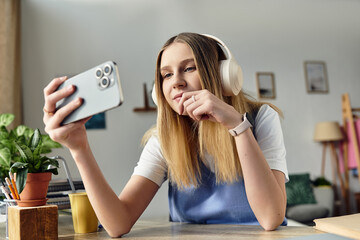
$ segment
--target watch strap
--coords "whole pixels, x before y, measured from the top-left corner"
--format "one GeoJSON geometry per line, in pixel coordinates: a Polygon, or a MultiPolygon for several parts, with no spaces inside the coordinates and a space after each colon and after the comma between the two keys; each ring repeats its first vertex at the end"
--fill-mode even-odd
{"type": "Polygon", "coordinates": [[[247,116],[249,115],[246,112],[243,114],[242,121],[239,125],[234,128],[229,130],[229,133],[234,137],[239,135],[245,131],[249,128],[253,126],[252,125],[249,121],[247,116]]]}

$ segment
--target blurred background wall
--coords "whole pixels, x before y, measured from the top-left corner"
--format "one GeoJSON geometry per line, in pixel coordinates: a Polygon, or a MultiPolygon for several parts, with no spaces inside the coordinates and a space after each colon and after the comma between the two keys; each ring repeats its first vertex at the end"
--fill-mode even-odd
{"type": "MultiPolygon", "coordinates": [[[[225,1],[203,0],[125,0],[119,1],[101,0],[27,0],[21,2],[21,37],[23,104],[23,118],[26,125],[43,129],[42,115],[43,99],[43,88],[56,76],[77,74],[107,60],[116,61],[119,67],[125,100],[122,106],[106,113],[106,130],[89,130],[88,135],[95,156],[107,179],[116,193],[119,193],[130,177],[142,150],[140,141],[145,131],[156,123],[156,112],[140,113],[133,112],[134,108],[143,106],[143,83],[147,84],[149,91],[154,80],[155,63],[158,51],[166,40],[177,33],[186,31],[213,34],[225,42],[243,69],[244,75],[244,87],[252,96],[257,97],[255,72],[273,72],[275,76],[276,99],[270,100],[284,111],[283,129],[287,153],[288,169],[290,173],[310,172],[313,177],[320,176],[321,160],[321,146],[313,141],[313,132],[316,123],[320,121],[341,121],[341,94],[346,92],[350,94],[353,105],[360,107],[360,0],[229,0],[225,1]],[[320,60],[326,62],[328,78],[329,90],[328,94],[309,94],[306,89],[303,63],[307,60],[320,60]]],[[[167,183],[165,183],[143,216],[164,216],[168,214],[167,201],[167,183]]],[[[79,174],[68,150],[62,149],[55,152],[67,159],[74,177],[79,179],[79,174]]],[[[331,178],[330,160],[325,173],[331,178]]],[[[64,178],[63,170],[61,174],[56,178],[64,178]]]]}

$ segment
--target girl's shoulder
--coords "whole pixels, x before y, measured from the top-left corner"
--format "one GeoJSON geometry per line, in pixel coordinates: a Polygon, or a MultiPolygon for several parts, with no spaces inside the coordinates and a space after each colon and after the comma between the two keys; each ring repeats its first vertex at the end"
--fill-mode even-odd
{"type": "Polygon", "coordinates": [[[273,108],[270,105],[266,104],[262,104],[255,114],[256,114],[255,121],[257,121],[257,120],[269,117],[274,117],[279,116],[278,112],[273,108]]]}
{"type": "Polygon", "coordinates": [[[268,104],[264,104],[258,109],[255,119],[255,128],[257,128],[261,126],[267,126],[272,125],[270,126],[278,125],[278,124],[280,121],[280,117],[278,112],[268,104]]]}

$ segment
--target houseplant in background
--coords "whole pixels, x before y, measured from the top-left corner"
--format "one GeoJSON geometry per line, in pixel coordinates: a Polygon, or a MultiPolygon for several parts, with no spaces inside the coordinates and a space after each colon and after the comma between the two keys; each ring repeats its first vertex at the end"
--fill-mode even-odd
{"type": "Polygon", "coordinates": [[[58,148],[63,147],[59,143],[52,141],[48,135],[42,135],[38,129],[33,130],[32,128],[22,125],[18,126],[12,130],[8,131],[6,127],[12,122],[15,116],[11,114],[0,114],[0,171],[1,179],[4,179],[9,173],[9,171],[16,174],[16,184],[21,200],[17,203],[24,206],[35,205],[37,206],[46,204],[46,199],[47,187],[52,174],[58,174],[57,168],[59,167],[58,161],[47,157],[44,154],[50,153],[53,148],[58,148]],[[44,187],[43,193],[38,193],[41,195],[37,195],[36,191],[40,188],[40,185],[44,187]],[[38,177],[45,178],[39,182],[34,181],[38,177]],[[35,183],[35,188],[30,187],[35,183]]]}
{"type": "Polygon", "coordinates": [[[331,185],[332,185],[330,181],[329,181],[323,176],[319,176],[321,177],[318,177],[312,182],[315,187],[330,187],[331,189],[331,185]]]}

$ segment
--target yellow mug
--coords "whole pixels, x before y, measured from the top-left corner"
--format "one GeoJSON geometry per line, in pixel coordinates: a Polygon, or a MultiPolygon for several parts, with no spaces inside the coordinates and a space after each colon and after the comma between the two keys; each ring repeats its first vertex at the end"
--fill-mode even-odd
{"type": "Polygon", "coordinates": [[[91,205],[86,192],[81,192],[77,193],[73,193],[69,194],[70,201],[72,213],[73,224],[75,233],[85,233],[96,232],[98,228],[98,220],[96,215],[91,205]]]}

